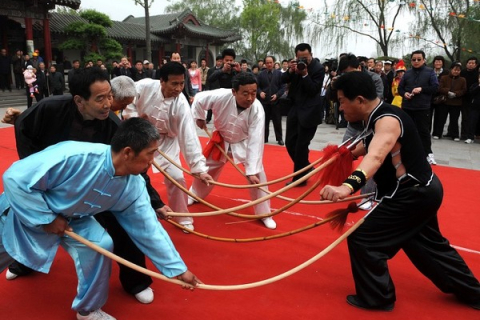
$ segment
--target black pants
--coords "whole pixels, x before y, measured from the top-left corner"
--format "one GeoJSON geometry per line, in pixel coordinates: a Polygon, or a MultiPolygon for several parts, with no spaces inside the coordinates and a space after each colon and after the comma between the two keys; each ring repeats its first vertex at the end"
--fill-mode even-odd
{"type": "Polygon", "coordinates": [[[475,139],[475,135],[476,129],[478,124],[480,124],[480,105],[475,106],[471,104],[471,107],[469,117],[468,129],[466,138],[474,140],[475,139]]]}
{"type": "Polygon", "coordinates": [[[455,138],[459,138],[459,129],[458,122],[461,110],[459,106],[450,106],[442,104],[436,106],[436,109],[434,119],[434,123],[433,136],[442,137],[445,124],[448,116],[450,117],[448,131],[450,137],[455,138]]]}
{"type": "Polygon", "coordinates": [[[439,229],[437,217],[437,211],[442,201],[443,195],[442,186],[436,175],[429,186],[407,187],[401,187],[391,199],[384,198],[370,214],[359,228],[348,237],[348,245],[356,291],[359,298],[372,307],[385,305],[396,301],[394,284],[388,270],[387,261],[395,256],[399,250],[403,249],[407,256],[419,271],[428,278],[444,293],[452,293],[460,300],[469,304],[480,304],[480,284],[456,250],[450,246],[448,240],[443,237],[439,229]]]}
{"type": "Polygon", "coordinates": [[[430,124],[431,120],[430,115],[430,109],[424,110],[417,110],[403,109],[413,120],[420,136],[421,141],[426,155],[432,153],[431,145],[430,124]]]}
{"type": "MultiPolygon", "coordinates": [[[[145,268],[146,266],[145,256],[136,246],[125,231],[120,225],[111,212],[104,212],[94,216],[97,220],[107,231],[112,238],[114,243],[114,248],[113,252],[117,255],[133,263],[145,268]]],[[[151,277],[127,267],[119,264],[120,272],[119,278],[123,288],[127,292],[131,294],[136,294],[142,291],[151,285],[153,281],[152,281],[151,277]]],[[[25,275],[31,273],[33,270],[15,261],[9,266],[9,270],[14,273],[20,275],[25,275]]]]}
{"type": "MultiPolygon", "coordinates": [[[[315,134],[318,126],[310,127],[303,127],[298,120],[297,115],[290,115],[287,117],[286,130],[286,135],[285,144],[288,153],[294,164],[294,172],[295,172],[309,165],[309,145],[315,134]]],[[[308,173],[308,171],[296,176],[292,179],[294,181],[299,179],[308,173]]]]}
{"type": "Polygon", "coordinates": [[[269,132],[269,126],[271,120],[273,123],[276,141],[278,141],[283,140],[282,135],[282,130],[281,115],[280,108],[278,104],[264,104],[263,107],[264,107],[265,115],[265,142],[268,142],[269,132]]]}
{"type": "Polygon", "coordinates": [[[15,79],[15,85],[17,89],[23,89],[25,86],[25,82],[24,78],[23,73],[14,73],[15,79]]]}
{"type": "Polygon", "coordinates": [[[6,89],[11,91],[11,87],[10,83],[9,74],[0,74],[0,89],[4,91],[6,89]]]}

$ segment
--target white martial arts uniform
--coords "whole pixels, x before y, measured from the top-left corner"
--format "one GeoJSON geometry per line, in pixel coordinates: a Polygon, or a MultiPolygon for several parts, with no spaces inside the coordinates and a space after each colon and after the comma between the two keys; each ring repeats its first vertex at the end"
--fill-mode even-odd
{"type": "MultiPolygon", "coordinates": [[[[237,108],[236,100],[232,93],[232,89],[218,89],[216,90],[200,92],[195,97],[192,107],[193,118],[205,120],[205,111],[212,110],[213,114],[215,130],[218,130],[224,140],[224,150],[228,150],[236,164],[240,163],[244,165],[246,175],[258,175],[261,184],[267,181],[263,166],[264,137],[265,115],[263,108],[260,102],[256,99],[252,105],[248,109],[237,108]]],[[[219,162],[210,156],[207,159],[207,166],[210,168],[209,173],[216,181],[227,159],[223,155],[219,162]]],[[[201,198],[205,198],[211,191],[213,187],[212,185],[208,186],[198,181],[194,181],[191,190],[195,194],[201,198]]],[[[261,214],[270,213],[270,201],[264,201],[254,207],[256,214],[261,214]]],[[[259,189],[253,188],[248,191],[250,191],[251,200],[255,200],[267,194],[259,189]]]]}
{"type": "MultiPolygon", "coordinates": [[[[144,79],[135,83],[137,94],[133,103],[128,106],[123,113],[126,118],[139,116],[140,117],[147,117],[150,122],[155,125],[161,135],[159,146],[160,150],[165,153],[176,162],[180,164],[180,150],[192,173],[206,173],[208,169],[205,158],[202,153],[201,145],[196,132],[196,128],[191,113],[190,107],[185,97],[181,94],[176,98],[164,98],[161,89],[160,80],[144,79]]],[[[187,195],[166,178],[164,180],[167,188],[169,205],[174,212],[188,212],[187,203],[187,195]]],[[[186,184],[183,172],[157,153],[155,160],[164,170],[180,184],[186,188],[186,184]]],[[[176,221],[182,224],[189,224],[193,223],[193,218],[189,217],[176,217],[176,221]]]]}

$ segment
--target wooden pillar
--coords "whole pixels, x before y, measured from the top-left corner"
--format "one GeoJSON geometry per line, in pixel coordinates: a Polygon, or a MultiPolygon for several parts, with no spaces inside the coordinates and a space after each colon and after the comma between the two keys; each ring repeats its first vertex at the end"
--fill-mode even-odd
{"type": "Polygon", "coordinates": [[[180,54],[181,54],[181,44],[180,43],[176,43],[176,52],[180,54]]]}
{"type": "Polygon", "coordinates": [[[132,58],[132,49],[131,44],[129,41],[127,48],[127,58],[132,65],[133,67],[132,58]]]}
{"type": "Polygon", "coordinates": [[[206,64],[208,67],[209,61],[209,46],[208,41],[206,45],[206,49],[205,56],[206,64]]]}
{"type": "Polygon", "coordinates": [[[48,16],[46,16],[43,21],[44,42],[44,61],[47,68],[51,65],[53,57],[52,54],[51,39],[51,35],[48,16]]]}
{"type": "Polygon", "coordinates": [[[159,55],[158,60],[159,58],[158,65],[159,67],[163,62],[163,61],[165,54],[165,49],[164,44],[161,44],[159,50],[159,55]]]}
{"type": "Polygon", "coordinates": [[[26,49],[27,47],[26,53],[30,55],[34,52],[33,32],[33,28],[32,19],[33,18],[25,17],[26,41],[26,49]]]}

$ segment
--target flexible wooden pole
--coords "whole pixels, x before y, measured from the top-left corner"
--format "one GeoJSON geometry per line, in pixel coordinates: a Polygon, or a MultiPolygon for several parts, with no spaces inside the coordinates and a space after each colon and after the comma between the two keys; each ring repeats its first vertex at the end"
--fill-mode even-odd
{"type": "MultiPolygon", "coordinates": [[[[260,281],[250,283],[235,285],[218,285],[198,284],[196,288],[208,290],[226,291],[227,290],[243,290],[262,286],[276,282],[294,274],[312,264],[324,256],[332,250],[352,233],[364,222],[365,217],[358,221],[348,230],[322,251],[313,257],[296,267],[276,276],[260,281]]],[[[65,234],[78,241],[84,244],[90,248],[121,264],[131,268],[137,271],[155,278],[184,286],[193,287],[193,286],[182,281],[168,278],[160,274],[134,264],[93,243],[71,231],[65,231],[65,234]]]]}
{"type": "Polygon", "coordinates": [[[318,221],[312,224],[293,230],[278,234],[266,236],[250,238],[230,238],[218,237],[206,234],[204,234],[194,230],[193,231],[172,220],[167,220],[167,221],[180,229],[184,230],[195,235],[206,239],[213,240],[221,242],[232,242],[239,243],[256,242],[277,239],[297,234],[314,228],[327,223],[337,218],[339,215],[334,215],[336,216],[329,217],[321,221],[318,221]]]}
{"type": "MultiPolygon", "coordinates": [[[[322,170],[326,167],[334,162],[338,156],[338,154],[325,162],[320,166],[301,178],[295,181],[293,181],[291,185],[282,188],[268,195],[255,200],[249,203],[237,206],[232,208],[220,210],[217,211],[213,214],[209,213],[209,215],[213,215],[229,213],[247,208],[258,204],[262,202],[270,199],[284,192],[290,188],[296,186],[322,170]]],[[[154,161],[153,165],[173,183],[183,191],[198,201],[210,207],[210,204],[205,201],[192,193],[188,190],[182,186],[172,178],[154,161]]],[[[191,216],[191,213],[169,213],[169,215],[174,216],[191,216]]],[[[256,219],[261,218],[269,216],[270,215],[257,215],[252,218],[256,219]]],[[[318,180],[315,184],[319,183],[318,180]]],[[[313,190],[311,187],[309,190],[313,190]]]]}

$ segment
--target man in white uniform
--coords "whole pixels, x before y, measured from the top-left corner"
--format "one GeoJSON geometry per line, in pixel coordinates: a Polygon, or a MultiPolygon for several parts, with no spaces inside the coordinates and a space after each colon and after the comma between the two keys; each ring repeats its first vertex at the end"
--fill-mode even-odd
{"type": "MultiPolygon", "coordinates": [[[[214,117],[214,125],[216,129],[213,137],[221,140],[225,150],[231,153],[235,163],[242,163],[245,168],[246,177],[251,184],[263,183],[267,181],[263,166],[264,137],[265,115],[262,105],[256,98],[257,84],[255,76],[251,73],[243,72],[235,76],[232,81],[233,89],[220,89],[197,93],[192,108],[193,116],[196,121],[197,126],[203,129],[206,125],[205,116],[205,111],[212,110],[214,117]]],[[[210,169],[208,173],[216,180],[220,174],[226,160],[224,156],[216,157],[214,149],[207,157],[207,165],[210,169]]],[[[191,187],[191,191],[201,198],[205,198],[214,187],[210,185],[203,185],[196,179],[191,187]]],[[[255,214],[261,214],[270,213],[270,201],[265,201],[255,206],[255,214]]],[[[259,189],[253,187],[250,191],[251,200],[255,200],[267,194],[259,189]]],[[[276,229],[276,222],[270,217],[261,219],[268,229],[276,229]]],[[[193,199],[189,198],[189,203],[193,204],[193,199]]]]}
{"type": "MultiPolygon", "coordinates": [[[[207,173],[208,169],[196,131],[189,104],[182,93],[185,82],[185,69],[180,63],[169,62],[159,70],[160,80],[144,79],[136,82],[136,90],[137,94],[133,103],[128,106],[123,113],[125,118],[138,117],[146,118],[155,125],[161,135],[159,148],[177,163],[180,163],[180,151],[194,175],[207,185],[214,179],[207,173]]],[[[184,192],[165,177],[165,183],[167,188],[169,205],[174,212],[188,212],[187,203],[187,196],[184,192]]],[[[170,176],[181,185],[186,188],[186,183],[183,172],[157,153],[155,160],[166,172],[170,176]]],[[[175,220],[186,228],[193,230],[193,217],[176,217],[175,220]]]]}

